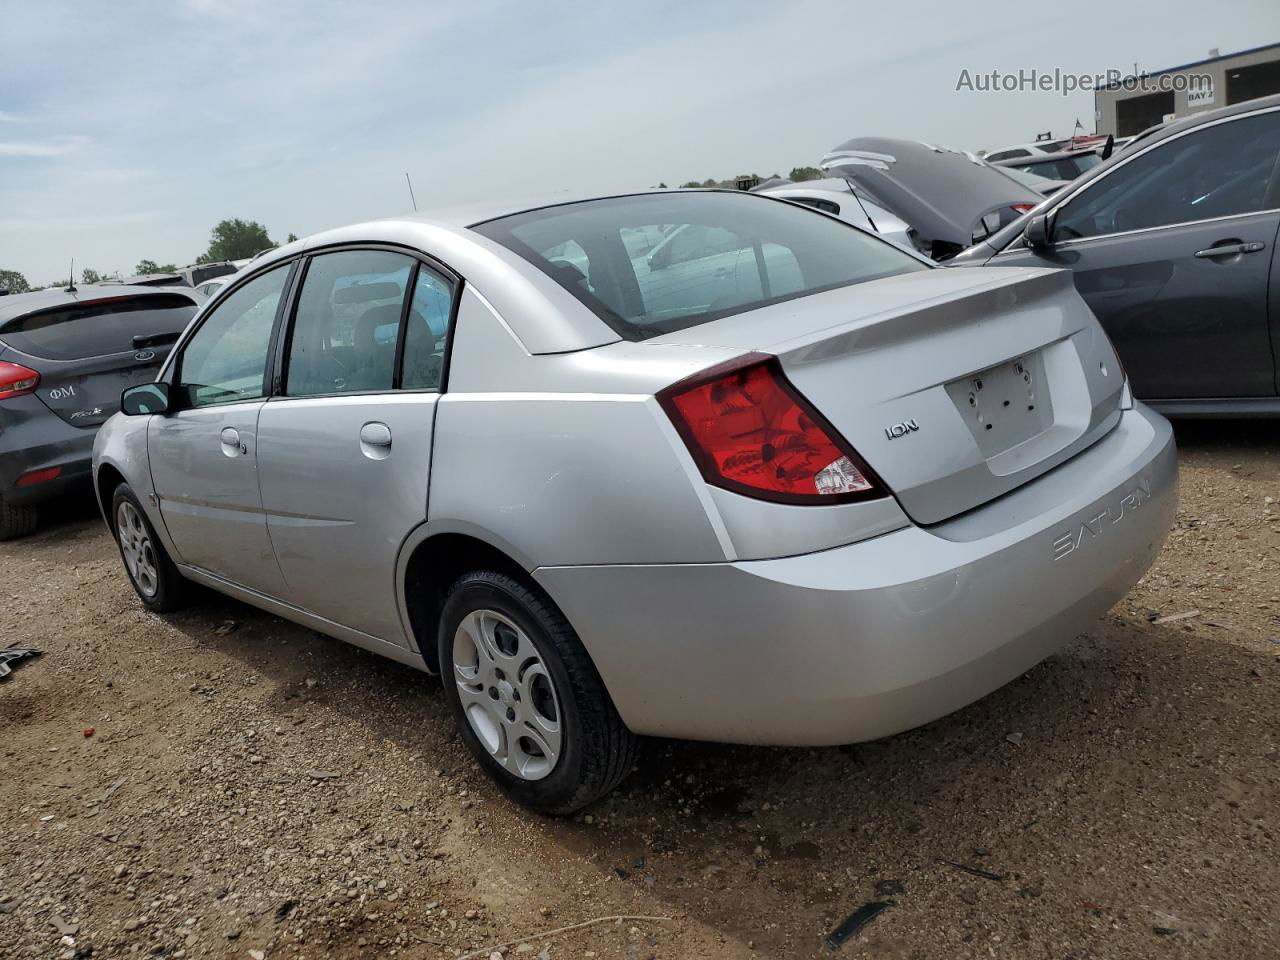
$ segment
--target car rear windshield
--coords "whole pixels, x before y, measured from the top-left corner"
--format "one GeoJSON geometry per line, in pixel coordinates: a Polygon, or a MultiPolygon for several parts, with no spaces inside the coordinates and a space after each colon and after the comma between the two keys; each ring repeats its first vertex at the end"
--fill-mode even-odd
{"type": "Polygon", "coordinates": [[[0,340],[18,351],[39,358],[62,361],[107,355],[145,348],[147,339],[181,332],[195,313],[196,305],[189,297],[179,294],[158,294],[150,296],[107,297],[35,313],[9,321],[0,330],[0,340]]]}
{"type": "Polygon", "coordinates": [[[786,202],[757,195],[691,192],[620,197],[555,206],[485,222],[472,228],[506,247],[541,269],[627,339],[640,340],[809,294],[931,267],[895,246],[832,217],[786,202]]]}

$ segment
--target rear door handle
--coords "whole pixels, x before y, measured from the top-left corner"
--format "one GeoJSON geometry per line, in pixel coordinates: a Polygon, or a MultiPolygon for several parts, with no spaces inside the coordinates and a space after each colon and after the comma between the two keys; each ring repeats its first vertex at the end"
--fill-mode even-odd
{"type": "Polygon", "coordinates": [[[222,451],[226,456],[231,457],[247,454],[247,445],[241,441],[238,431],[231,427],[226,427],[221,431],[220,436],[222,451]]]}
{"type": "Polygon", "coordinates": [[[1266,243],[1258,241],[1252,242],[1238,242],[1212,246],[1195,252],[1194,256],[1198,258],[1213,258],[1260,252],[1265,249],[1266,243]]]}
{"type": "Polygon", "coordinates": [[[376,460],[386,459],[390,455],[392,444],[392,436],[389,427],[384,423],[373,421],[364,424],[360,429],[359,436],[361,452],[368,458],[376,460]]]}
{"type": "Polygon", "coordinates": [[[391,432],[385,424],[378,422],[371,422],[363,425],[360,432],[361,442],[374,446],[390,447],[392,441],[391,432]]]}

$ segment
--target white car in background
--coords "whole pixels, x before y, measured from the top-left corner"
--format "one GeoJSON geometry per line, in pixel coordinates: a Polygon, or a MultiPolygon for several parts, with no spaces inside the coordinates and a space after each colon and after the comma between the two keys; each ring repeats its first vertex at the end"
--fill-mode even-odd
{"type": "Polygon", "coordinates": [[[233,279],[236,274],[227,274],[209,280],[194,288],[196,292],[206,299],[211,299],[219,290],[233,279]]]}
{"type": "Polygon", "coordinates": [[[855,225],[872,231],[908,250],[915,250],[908,233],[909,225],[891,212],[855,190],[852,182],[842,177],[831,177],[823,179],[798,182],[787,182],[758,188],[754,191],[773,197],[778,197],[823,211],[855,225]]]}

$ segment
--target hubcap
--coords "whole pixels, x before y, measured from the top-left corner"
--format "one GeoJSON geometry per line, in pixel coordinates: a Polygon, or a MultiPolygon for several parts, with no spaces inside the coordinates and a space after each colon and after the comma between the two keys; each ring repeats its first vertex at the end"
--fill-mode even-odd
{"type": "Polygon", "coordinates": [[[124,499],[117,510],[117,534],[127,571],[139,592],[148,598],[154,597],[159,588],[157,563],[152,542],[140,515],[132,503],[124,499]]]}
{"type": "Polygon", "coordinates": [[[552,678],[531,639],[514,623],[501,613],[487,609],[471,612],[459,624],[453,642],[454,677],[464,713],[471,728],[490,755],[512,774],[525,780],[539,780],[549,775],[555,767],[562,745],[561,713],[552,678]]]}

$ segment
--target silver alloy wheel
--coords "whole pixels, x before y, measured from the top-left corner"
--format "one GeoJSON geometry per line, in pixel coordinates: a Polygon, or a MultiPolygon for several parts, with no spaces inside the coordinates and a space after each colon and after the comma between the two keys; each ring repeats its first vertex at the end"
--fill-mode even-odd
{"type": "Polygon", "coordinates": [[[137,589],[147,598],[154,598],[159,588],[159,576],[155,552],[148,532],[137,509],[128,500],[122,500],[117,510],[116,527],[117,535],[126,567],[137,589]]]}
{"type": "Polygon", "coordinates": [[[554,770],[562,747],[561,710],[552,678],[536,647],[523,630],[503,614],[486,608],[469,613],[459,624],[453,642],[454,677],[464,713],[473,732],[495,760],[516,777],[531,781],[543,779],[554,770]]]}

